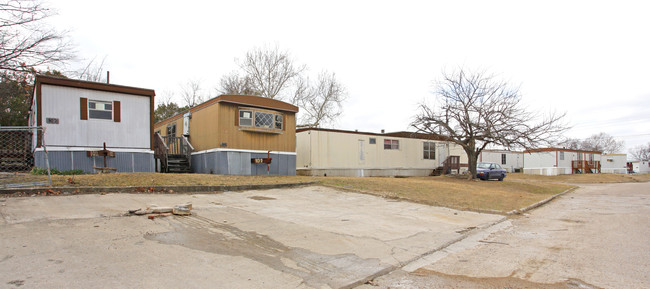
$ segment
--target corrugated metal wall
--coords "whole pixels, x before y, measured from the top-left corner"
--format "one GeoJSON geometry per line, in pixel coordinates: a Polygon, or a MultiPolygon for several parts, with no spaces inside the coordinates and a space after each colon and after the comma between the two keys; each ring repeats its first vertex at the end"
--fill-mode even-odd
{"type": "MultiPolygon", "coordinates": [[[[87,173],[93,173],[97,171],[93,167],[104,167],[103,157],[87,157],[86,151],[50,151],[48,154],[50,168],[64,171],[76,169],[80,169],[87,173]]],[[[118,172],[154,172],[155,170],[153,154],[140,152],[116,152],[116,157],[107,157],[107,167],[116,168],[118,172]]],[[[34,155],[35,157],[35,166],[41,168],[46,168],[44,155],[44,151],[36,151],[34,155]]]]}
{"type": "MultiPolygon", "coordinates": [[[[207,173],[231,175],[267,175],[267,164],[251,164],[251,158],[267,158],[267,153],[236,152],[232,151],[220,151],[192,155],[192,172],[197,173],[207,173]]],[[[275,175],[288,175],[292,176],[296,175],[296,156],[294,155],[271,153],[272,160],[268,174],[275,175]]]]}

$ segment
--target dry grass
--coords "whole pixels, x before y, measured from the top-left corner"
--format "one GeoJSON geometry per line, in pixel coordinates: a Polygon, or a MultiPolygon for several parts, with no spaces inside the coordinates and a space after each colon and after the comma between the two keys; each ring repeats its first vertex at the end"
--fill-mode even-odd
{"type": "Polygon", "coordinates": [[[293,176],[252,176],[230,175],[198,174],[171,174],[149,173],[113,173],[109,174],[93,174],[69,176],[52,176],[53,186],[78,186],[82,187],[87,186],[140,186],[144,187],[151,186],[174,186],[197,185],[239,185],[262,184],[296,183],[310,181],[309,178],[293,176]],[[75,183],[70,184],[70,180],[75,183]]]}
{"type": "Polygon", "coordinates": [[[431,205],[467,210],[482,211],[506,212],[524,207],[571,188],[573,184],[598,183],[641,182],[650,181],[650,174],[644,175],[594,174],[577,175],[547,176],[509,174],[505,181],[471,181],[450,177],[427,177],[393,178],[374,177],[366,178],[344,177],[263,176],[241,176],[198,174],[121,173],[100,174],[69,176],[53,176],[53,186],[70,187],[134,186],[138,187],[182,185],[239,185],[295,183],[318,181],[325,185],[359,192],[431,205]]]}
{"type": "Polygon", "coordinates": [[[544,182],[576,184],[599,183],[618,183],[641,182],[646,182],[650,181],[650,174],[638,174],[634,175],[622,174],[578,174],[554,176],[526,175],[522,174],[509,174],[508,177],[510,180],[524,182],[544,182]]]}
{"type": "Polygon", "coordinates": [[[402,199],[425,204],[466,210],[483,211],[494,211],[504,213],[512,210],[522,208],[573,187],[569,185],[554,183],[528,183],[517,181],[469,181],[462,179],[445,177],[382,178],[378,177],[368,178],[356,178],[328,177],[326,178],[318,178],[323,184],[331,186],[355,190],[384,197],[402,199]]]}

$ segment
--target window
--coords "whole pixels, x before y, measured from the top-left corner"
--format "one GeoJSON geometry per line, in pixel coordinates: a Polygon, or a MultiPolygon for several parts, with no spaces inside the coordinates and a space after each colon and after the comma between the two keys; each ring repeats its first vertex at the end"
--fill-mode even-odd
{"type": "Polygon", "coordinates": [[[283,128],[283,116],[278,114],[276,114],[275,117],[275,129],[282,130],[283,128]]]}
{"type": "Polygon", "coordinates": [[[239,126],[246,127],[250,127],[271,129],[282,130],[283,128],[283,115],[268,112],[264,112],[252,110],[243,110],[239,110],[239,126]]]}
{"type": "Polygon", "coordinates": [[[504,164],[505,166],[506,162],[506,154],[501,154],[501,164],[504,164]]]}
{"type": "Polygon", "coordinates": [[[239,126],[252,126],[253,122],[252,120],[253,118],[253,112],[248,110],[240,110],[239,113],[239,126]]]}
{"type": "Polygon", "coordinates": [[[560,160],[564,160],[564,153],[565,152],[561,151],[559,153],[559,158],[560,160]]]}
{"type": "Polygon", "coordinates": [[[376,138],[369,138],[369,144],[376,144],[376,138]]]}
{"type": "Polygon", "coordinates": [[[166,129],[167,134],[165,135],[170,136],[176,136],[176,124],[174,123],[175,124],[168,125],[166,129]]]}
{"type": "Polygon", "coordinates": [[[593,154],[589,154],[589,161],[594,161],[594,155],[593,154]]]}
{"type": "Polygon", "coordinates": [[[255,127],[262,128],[273,128],[273,114],[269,113],[261,112],[255,112],[255,127]]]}
{"type": "Polygon", "coordinates": [[[113,106],[112,102],[98,101],[92,100],[88,100],[88,117],[91,119],[96,119],[113,120],[113,106]]]}
{"type": "Polygon", "coordinates": [[[423,158],[426,159],[435,160],[435,143],[433,142],[424,142],[423,145],[423,158]]]}
{"type": "Polygon", "coordinates": [[[399,148],[399,141],[397,140],[384,139],[384,149],[387,150],[398,150],[399,148]]]}

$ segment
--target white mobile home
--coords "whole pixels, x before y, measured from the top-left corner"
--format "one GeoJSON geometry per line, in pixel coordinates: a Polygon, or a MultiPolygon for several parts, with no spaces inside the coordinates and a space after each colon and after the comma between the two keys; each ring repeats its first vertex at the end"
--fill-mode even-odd
{"type": "Polygon", "coordinates": [[[601,153],[594,151],[588,151],[559,148],[542,148],[538,149],[528,150],[523,152],[523,165],[525,174],[552,175],[583,173],[599,173],[601,168],[601,153]]]}
{"type": "Polygon", "coordinates": [[[632,164],[633,172],[635,173],[642,174],[646,174],[650,173],[650,161],[633,161],[632,164]]]}
{"type": "Polygon", "coordinates": [[[95,171],[94,167],[104,167],[104,158],[99,152],[106,144],[107,156],[107,167],[115,168],[119,172],[154,172],[154,164],[152,146],[154,99],[155,94],[154,90],[38,75],[35,80],[34,93],[29,122],[31,126],[41,126],[45,128],[44,137],[34,140],[35,154],[35,166],[45,167],[42,144],[46,144],[50,166],[61,171],[79,169],[89,173],[95,171]]]}
{"type": "Polygon", "coordinates": [[[601,157],[602,161],[601,162],[601,169],[602,173],[608,173],[627,174],[627,154],[603,154],[601,157]]]}
{"type": "Polygon", "coordinates": [[[297,129],[296,137],[297,153],[297,163],[296,167],[298,175],[329,176],[428,176],[437,168],[442,166],[449,156],[453,156],[457,165],[467,167],[467,156],[460,146],[444,140],[438,135],[423,134],[407,132],[383,133],[374,133],[316,128],[297,129]]]}
{"type": "Polygon", "coordinates": [[[478,162],[488,162],[500,164],[508,172],[520,172],[523,168],[523,153],[514,151],[504,150],[483,150],[479,156],[478,162]]]}

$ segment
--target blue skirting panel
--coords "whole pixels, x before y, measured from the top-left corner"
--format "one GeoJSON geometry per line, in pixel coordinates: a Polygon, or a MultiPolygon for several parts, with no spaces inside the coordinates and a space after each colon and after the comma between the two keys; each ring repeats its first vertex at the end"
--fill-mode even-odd
{"type": "Polygon", "coordinates": [[[191,164],[193,173],[199,173],[233,175],[283,175],[296,176],[296,155],[290,154],[270,153],[272,160],[270,166],[266,164],[252,164],[250,159],[257,158],[267,158],[267,154],[263,153],[232,151],[215,151],[209,152],[193,154],[191,164]]]}
{"type": "MultiPolygon", "coordinates": [[[[50,168],[64,171],[76,169],[80,169],[87,173],[93,173],[98,171],[92,167],[104,167],[104,157],[88,157],[85,151],[49,151],[48,156],[50,168]]],[[[115,152],[115,157],[106,157],[107,167],[116,168],[118,172],[155,172],[155,166],[153,153],[139,152],[115,152]]],[[[45,157],[44,151],[36,151],[34,155],[35,166],[41,168],[46,168],[45,157]]]]}

